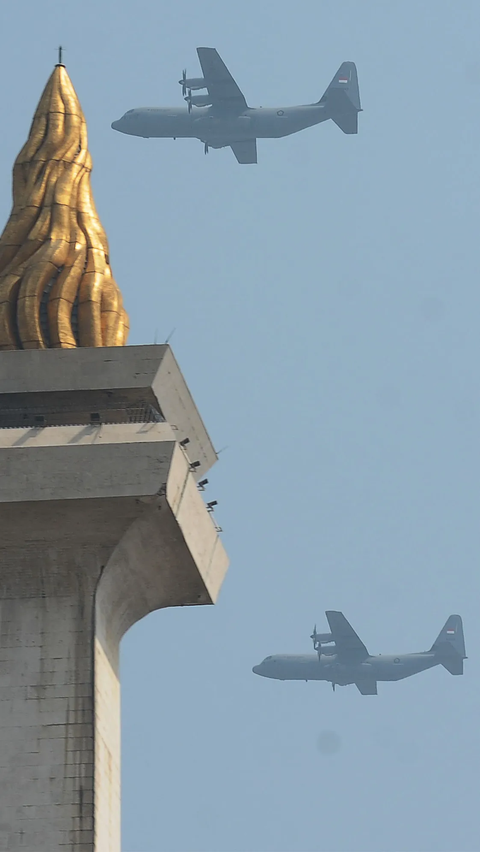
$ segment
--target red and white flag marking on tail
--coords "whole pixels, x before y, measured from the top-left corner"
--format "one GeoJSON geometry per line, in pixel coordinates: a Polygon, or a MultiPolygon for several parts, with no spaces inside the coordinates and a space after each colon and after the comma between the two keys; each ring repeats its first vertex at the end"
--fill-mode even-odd
{"type": "Polygon", "coordinates": [[[349,82],[348,78],[344,77],[340,78],[338,80],[339,83],[347,83],[349,82]]]}
{"type": "Polygon", "coordinates": [[[451,628],[450,628],[446,630],[447,635],[448,634],[451,635],[455,634],[455,629],[451,628]]]}

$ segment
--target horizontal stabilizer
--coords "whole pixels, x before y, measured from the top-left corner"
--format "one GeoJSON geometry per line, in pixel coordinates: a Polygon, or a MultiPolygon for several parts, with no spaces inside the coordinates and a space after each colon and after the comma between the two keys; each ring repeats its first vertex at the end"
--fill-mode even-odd
{"type": "Polygon", "coordinates": [[[463,660],[456,655],[449,658],[442,659],[442,665],[453,675],[463,675],[463,660]]]}
{"type": "Polygon", "coordinates": [[[358,113],[350,111],[350,112],[341,113],[338,115],[332,115],[331,118],[345,134],[358,134],[358,113]]]}

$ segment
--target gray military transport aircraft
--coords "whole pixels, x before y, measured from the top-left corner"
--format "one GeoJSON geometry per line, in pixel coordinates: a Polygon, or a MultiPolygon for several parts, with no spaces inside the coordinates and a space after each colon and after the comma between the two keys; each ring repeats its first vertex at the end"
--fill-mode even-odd
{"type": "Polygon", "coordinates": [[[111,125],[113,129],[129,135],[162,138],[197,138],[203,142],[205,154],[212,148],[231,147],[238,162],[242,164],[257,163],[257,138],[282,138],[332,118],[345,134],[356,134],[358,130],[358,114],[361,110],[356,65],[352,62],[344,62],[319,101],[312,104],[278,108],[249,108],[243,94],[215,48],[198,47],[197,52],[203,76],[198,78],[188,78],[184,70],[180,84],[188,107],[156,108],[147,107],[131,109],[111,125]],[[206,89],[207,94],[193,95],[192,91],[206,89]]]}
{"type": "Polygon", "coordinates": [[[422,652],[397,655],[371,656],[364,644],[341,612],[327,611],[326,615],[331,633],[318,634],[315,627],[311,637],[316,655],[291,655],[281,654],[266,657],[259,665],[253,667],[253,673],[266,677],[281,680],[322,680],[330,682],[334,691],[336,685],[355,684],[362,695],[377,695],[377,681],[395,681],[403,679],[438,665],[442,665],[453,675],[463,675],[463,661],[466,657],[462,621],[459,615],[450,616],[430,649],[422,652]]]}

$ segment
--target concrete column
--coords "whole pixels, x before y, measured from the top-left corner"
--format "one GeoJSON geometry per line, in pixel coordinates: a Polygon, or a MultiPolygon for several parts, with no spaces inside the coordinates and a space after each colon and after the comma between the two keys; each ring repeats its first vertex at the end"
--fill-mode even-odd
{"type": "Polygon", "coordinates": [[[119,641],[128,628],[149,612],[162,607],[214,603],[227,567],[227,558],[196,482],[217,458],[169,347],[131,347],[123,349],[32,350],[2,353],[0,360],[0,850],[31,852],[120,852],[120,689],[118,673],[119,641]]]}

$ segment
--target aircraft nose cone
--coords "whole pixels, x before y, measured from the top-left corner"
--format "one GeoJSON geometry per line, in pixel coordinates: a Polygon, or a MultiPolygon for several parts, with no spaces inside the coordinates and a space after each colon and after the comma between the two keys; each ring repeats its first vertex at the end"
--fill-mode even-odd
{"type": "Polygon", "coordinates": [[[115,130],[117,130],[118,129],[119,121],[113,121],[111,124],[111,128],[115,130]]]}
{"type": "Polygon", "coordinates": [[[255,666],[252,668],[252,672],[256,674],[259,674],[259,666],[255,666]]]}

